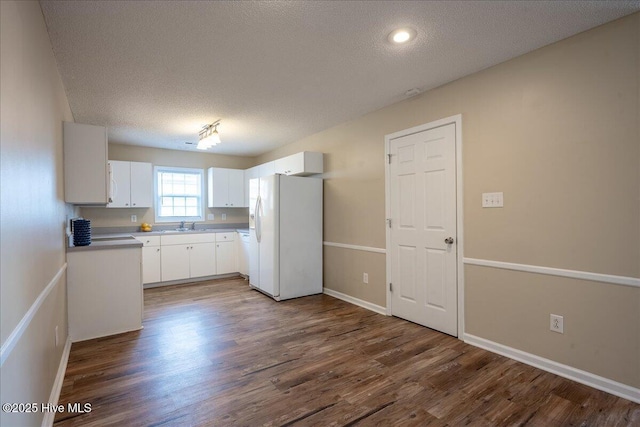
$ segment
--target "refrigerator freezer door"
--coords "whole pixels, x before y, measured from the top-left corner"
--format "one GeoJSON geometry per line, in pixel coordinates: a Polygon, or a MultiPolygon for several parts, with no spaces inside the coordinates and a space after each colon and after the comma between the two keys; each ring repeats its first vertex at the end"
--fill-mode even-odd
{"type": "Polygon", "coordinates": [[[259,244],[257,241],[256,231],[253,227],[250,231],[249,254],[249,281],[250,285],[256,288],[260,289],[260,284],[259,280],[260,276],[259,251],[259,244]]]}
{"type": "Polygon", "coordinates": [[[260,178],[259,189],[260,200],[259,207],[259,229],[260,233],[259,252],[259,288],[264,292],[275,297],[279,297],[279,271],[278,267],[279,257],[279,183],[280,175],[271,175],[260,178]]]}
{"type": "Polygon", "coordinates": [[[250,218],[249,224],[250,228],[249,259],[249,282],[251,286],[260,289],[260,280],[259,247],[256,230],[256,218],[259,195],[259,179],[251,179],[249,183],[249,192],[250,202],[249,206],[250,218]]]}

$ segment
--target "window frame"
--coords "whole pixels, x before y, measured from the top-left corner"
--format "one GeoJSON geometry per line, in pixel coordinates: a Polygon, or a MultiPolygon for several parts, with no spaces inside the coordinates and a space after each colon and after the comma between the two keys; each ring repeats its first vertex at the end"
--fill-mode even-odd
{"type": "Polygon", "coordinates": [[[167,166],[154,166],[154,214],[156,223],[164,223],[179,222],[183,221],[188,222],[201,222],[205,221],[205,202],[206,192],[204,180],[204,169],[167,166]],[[159,173],[163,172],[174,173],[183,173],[198,174],[200,178],[200,194],[199,198],[200,202],[199,216],[176,216],[168,217],[159,215],[160,211],[161,199],[159,192],[158,183],[159,173]]]}

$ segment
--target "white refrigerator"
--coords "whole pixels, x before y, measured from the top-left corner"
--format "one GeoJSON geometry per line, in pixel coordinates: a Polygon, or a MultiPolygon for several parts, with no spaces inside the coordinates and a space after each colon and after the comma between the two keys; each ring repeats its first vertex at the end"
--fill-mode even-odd
{"type": "Polygon", "coordinates": [[[323,179],[298,177],[282,175],[271,175],[264,177],[250,180],[250,255],[249,282],[251,287],[272,297],[277,301],[320,293],[323,291],[322,276],[322,249],[323,179]]]}

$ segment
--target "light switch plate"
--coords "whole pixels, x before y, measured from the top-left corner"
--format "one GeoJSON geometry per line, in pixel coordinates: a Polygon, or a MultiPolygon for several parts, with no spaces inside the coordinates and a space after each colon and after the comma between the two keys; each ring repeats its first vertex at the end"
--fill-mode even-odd
{"type": "Polygon", "coordinates": [[[222,218],[220,218],[224,221],[226,221],[227,217],[227,216],[226,214],[222,214],[222,218]]]}
{"type": "Polygon", "coordinates": [[[482,193],[482,208],[500,208],[504,206],[503,196],[503,192],[495,192],[491,193],[482,193]]]}
{"type": "Polygon", "coordinates": [[[207,220],[214,220],[215,217],[213,213],[209,213],[208,215],[207,213],[207,220]]]}

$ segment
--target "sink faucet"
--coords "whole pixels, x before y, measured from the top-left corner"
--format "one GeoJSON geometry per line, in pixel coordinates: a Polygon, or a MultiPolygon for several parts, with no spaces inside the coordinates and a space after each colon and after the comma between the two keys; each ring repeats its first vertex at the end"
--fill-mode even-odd
{"type": "Polygon", "coordinates": [[[184,227],[185,225],[185,221],[181,221],[180,224],[180,228],[182,229],[186,228],[184,227]]]}
{"type": "Polygon", "coordinates": [[[196,225],[195,221],[194,221],[191,226],[191,230],[195,230],[195,223],[196,225]]]}

